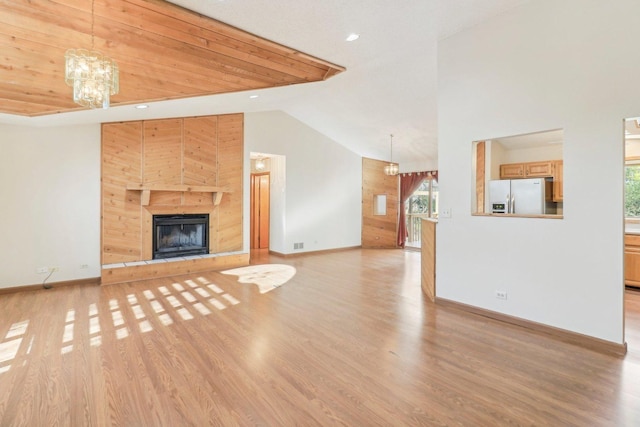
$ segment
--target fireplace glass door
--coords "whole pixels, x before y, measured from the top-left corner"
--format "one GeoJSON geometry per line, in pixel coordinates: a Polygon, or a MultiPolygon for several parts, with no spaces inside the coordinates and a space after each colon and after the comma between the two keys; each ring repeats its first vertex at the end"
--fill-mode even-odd
{"type": "Polygon", "coordinates": [[[154,232],[153,241],[153,258],[156,259],[178,257],[208,253],[208,247],[209,215],[203,214],[195,214],[191,215],[153,215],[154,232]]]}

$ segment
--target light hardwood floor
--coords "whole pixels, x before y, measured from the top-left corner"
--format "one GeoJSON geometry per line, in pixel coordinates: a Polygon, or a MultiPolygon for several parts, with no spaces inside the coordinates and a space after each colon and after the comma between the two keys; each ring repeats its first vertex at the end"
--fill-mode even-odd
{"type": "Polygon", "coordinates": [[[272,256],[258,257],[259,262],[290,264],[298,270],[291,281],[272,291],[261,295],[255,285],[238,283],[236,277],[217,272],[109,286],[72,286],[0,296],[0,426],[174,426],[237,425],[290,426],[519,425],[640,426],[640,292],[627,291],[627,356],[619,357],[593,352],[522,328],[425,302],[420,289],[420,253],[395,250],[351,250],[283,259],[272,256]]]}

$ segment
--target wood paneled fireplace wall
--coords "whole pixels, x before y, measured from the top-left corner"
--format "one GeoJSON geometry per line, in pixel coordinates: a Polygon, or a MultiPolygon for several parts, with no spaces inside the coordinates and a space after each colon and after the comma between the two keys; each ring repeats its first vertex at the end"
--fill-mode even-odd
{"type": "Polygon", "coordinates": [[[101,153],[102,161],[102,223],[101,228],[102,264],[133,263],[151,260],[153,256],[153,215],[209,214],[209,254],[242,251],[243,114],[224,115],[110,123],[103,124],[101,153]]]}

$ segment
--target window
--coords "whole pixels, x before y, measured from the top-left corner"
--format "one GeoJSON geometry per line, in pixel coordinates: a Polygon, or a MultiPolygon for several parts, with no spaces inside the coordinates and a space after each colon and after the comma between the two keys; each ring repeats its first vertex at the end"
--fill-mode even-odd
{"type": "Polygon", "coordinates": [[[428,179],[425,179],[417,190],[412,195],[406,205],[405,210],[407,215],[421,215],[425,217],[437,218],[438,194],[438,188],[437,181],[428,179]]]}
{"type": "Polygon", "coordinates": [[[420,186],[412,195],[406,205],[406,214],[429,214],[429,205],[430,201],[429,196],[429,189],[428,180],[424,180],[420,186]]]}
{"type": "Polygon", "coordinates": [[[633,163],[628,162],[625,168],[625,217],[630,218],[640,218],[640,160],[633,163]]]}

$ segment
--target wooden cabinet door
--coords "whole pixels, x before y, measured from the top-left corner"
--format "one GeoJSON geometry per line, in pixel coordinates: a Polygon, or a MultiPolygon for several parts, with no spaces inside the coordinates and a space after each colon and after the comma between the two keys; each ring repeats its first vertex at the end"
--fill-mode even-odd
{"type": "Polygon", "coordinates": [[[625,284],[629,286],[640,287],[640,247],[625,247],[625,284]]]}
{"type": "Polygon", "coordinates": [[[631,286],[640,287],[640,235],[631,235],[627,234],[625,237],[625,284],[631,286]]]}
{"type": "Polygon", "coordinates": [[[532,178],[553,177],[552,161],[545,161],[543,162],[531,162],[525,164],[525,176],[528,178],[532,178]]]}
{"type": "Polygon", "coordinates": [[[513,164],[504,164],[500,165],[500,179],[511,179],[524,178],[524,163],[515,163],[513,164]]]}
{"type": "Polygon", "coordinates": [[[563,202],[563,160],[559,160],[554,162],[553,167],[553,202],[563,202]]]}

